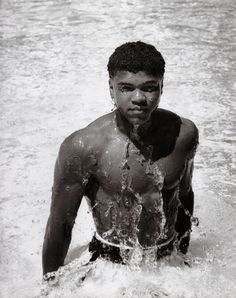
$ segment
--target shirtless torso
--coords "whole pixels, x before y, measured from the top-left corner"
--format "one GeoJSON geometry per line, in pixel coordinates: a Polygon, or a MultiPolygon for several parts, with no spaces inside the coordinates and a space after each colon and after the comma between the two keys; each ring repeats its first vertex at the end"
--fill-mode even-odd
{"type": "MultiPolygon", "coordinates": [[[[197,129],[191,121],[179,117],[175,114],[159,108],[152,116],[152,124],[142,138],[142,132],[128,131],[125,127],[123,118],[117,111],[113,112],[98,119],[85,128],[69,136],[62,145],[56,165],[51,210],[49,221],[50,229],[48,228],[46,234],[45,246],[48,254],[53,253],[53,247],[46,238],[54,237],[57,243],[65,252],[57,261],[62,264],[70,241],[71,231],[82,197],[86,195],[92,212],[97,232],[103,239],[111,243],[132,247],[138,244],[145,248],[159,245],[176,237],[176,222],[181,201],[191,190],[191,185],[193,158],[198,141],[198,134],[197,129]],[[63,244],[68,239],[67,247],[63,244]]],[[[49,268],[54,269],[52,264],[49,268]]]]}

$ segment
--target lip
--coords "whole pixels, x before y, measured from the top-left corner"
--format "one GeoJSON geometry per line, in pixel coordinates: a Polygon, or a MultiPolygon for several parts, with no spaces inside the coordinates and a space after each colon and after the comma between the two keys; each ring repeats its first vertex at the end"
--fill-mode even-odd
{"type": "Polygon", "coordinates": [[[140,107],[136,106],[138,107],[129,108],[129,110],[136,111],[147,111],[147,108],[145,107],[140,107]]]}
{"type": "Polygon", "coordinates": [[[147,109],[141,108],[132,108],[128,110],[133,114],[145,114],[147,111],[147,109]]]}

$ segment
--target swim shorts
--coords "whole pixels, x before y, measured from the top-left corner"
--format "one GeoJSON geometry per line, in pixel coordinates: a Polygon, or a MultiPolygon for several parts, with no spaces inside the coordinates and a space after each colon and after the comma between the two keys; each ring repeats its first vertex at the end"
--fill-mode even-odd
{"type": "MultiPolygon", "coordinates": [[[[122,252],[121,253],[121,249],[118,245],[114,246],[103,242],[96,237],[96,232],[89,245],[89,251],[92,255],[90,262],[94,261],[98,258],[100,257],[115,263],[126,264],[127,264],[127,261],[122,258],[122,256],[127,255],[128,255],[132,248],[122,248],[122,252]]],[[[156,259],[158,260],[163,257],[169,255],[170,255],[174,248],[174,243],[175,239],[173,239],[165,245],[160,247],[156,248],[156,259]]],[[[149,248],[145,249],[143,250],[148,250],[149,248]]]]}

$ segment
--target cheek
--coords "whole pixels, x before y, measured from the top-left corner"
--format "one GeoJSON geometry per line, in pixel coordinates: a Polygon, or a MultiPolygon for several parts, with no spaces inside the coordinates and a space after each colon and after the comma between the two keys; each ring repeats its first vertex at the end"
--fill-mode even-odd
{"type": "Polygon", "coordinates": [[[158,95],[152,95],[154,96],[150,96],[148,99],[148,100],[150,104],[150,106],[153,106],[154,107],[159,104],[160,100],[160,96],[158,95]]]}
{"type": "Polygon", "coordinates": [[[125,106],[128,102],[129,100],[127,94],[118,92],[115,94],[115,100],[117,104],[121,106],[125,106]]]}

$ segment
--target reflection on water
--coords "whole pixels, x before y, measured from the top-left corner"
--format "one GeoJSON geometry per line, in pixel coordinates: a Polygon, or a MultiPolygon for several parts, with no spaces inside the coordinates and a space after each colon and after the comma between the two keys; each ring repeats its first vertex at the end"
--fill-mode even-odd
{"type": "MultiPolygon", "coordinates": [[[[3,175],[1,182],[1,216],[5,231],[2,235],[2,264],[5,274],[3,295],[14,297],[14,292],[20,291],[22,297],[29,297],[24,285],[32,285],[32,293],[37,293],[36,279],[41,275],[40,256],[44,229],[49,207],[49,192],[52,181],[52,170],[59,145],[67,134],[84,126],[103,113],[109,112],[112,107],[109,97],[107,82],[106,64],[109,56],[115,47],[125,41],[140,39],[154,44],[163,54],[167,63],[162,107],[168,108],[194,121],[200,129],[200,145],[195,165],[194,187],[196,195],[195,213],[200,219],[200,227],[194,229],[189,257],[194,262],[190,269],[168,262],[160,266],[157,276],[153,277],[153,273],[126,275],[106,265],[98,264],[94,274],[104,272],[103,266],[110,272],[109,278],[97,277],[81,288],[65,281],[61,288],[92,297],[91,283],[99,288],[99,297],[106,297],[114,280],[111,276],[115,270],[117,277],[117,295],[128,297],[203,297],[235,297],[236,254],[234,249],[236,242],[235,163],[236,119],[235,115],[236,43],[235,0],[190,1],[186,0],[148,1],[144,0],[100,1],[53,0],[49,1],[2,0],[0,6],[0,34],[1,134],[2,154],[1,163],[3,175]],[[16,279],[14,289],[10,283],[13,271],[16,279]]],[[[81,214],[75,229],[70,255],[76,249],[78,241],[90,241],[92,226],[86,230],[80,225],[80,221],[90,222],[90,216],[81,214]]],[[[75,266],[69,273],[75,272],[75,266]]]]}

